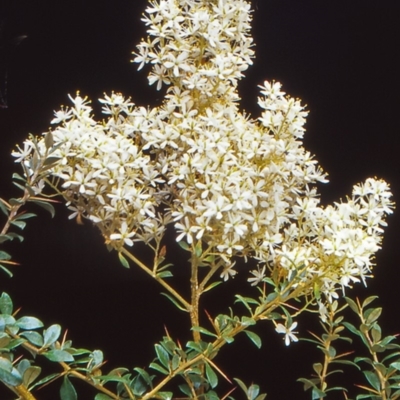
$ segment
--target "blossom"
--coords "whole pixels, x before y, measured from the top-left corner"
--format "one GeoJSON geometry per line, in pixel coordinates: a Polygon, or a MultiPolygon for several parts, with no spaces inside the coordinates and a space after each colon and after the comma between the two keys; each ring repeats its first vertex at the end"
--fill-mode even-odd
{"type": "Polygon", "coordinates": [[[16,163],[20,163],[26,160],[31,154],[34,148],[33,144],[30,140],[26,140],[23,145],[23,149],[20,148],[20,146],[17,146],[17,150],[14,151],[10,154],[14,157],[16,157],[15,161],[16,163]]]}
{"type": "Polygon", "coordinates": [[[249,278],[246,280],[251,283],[251,286],[255,286],[261,282],[265,276],[266,269],[265,266],[261,269],[263,270],[257,269],[259,270],[253,270],[249,272],[254,276],[249,278]]]}
{"type": "MultiPolygon", "coordinates": [[[[56,112],[51,132],[54,140],[51,157],[57,160],[49,169],[43,159],[48,153],[44,138],[29,139],[12,153],[23,166],[27,175],[44,164],[43,178],[53,179],[74,216],[82,213],[98,227],[108,243],[117,248],[123,245],[132,246],[134,241],[161,242],[169,224],[173,225],[175,238],[195,248],[199,244],[225,263],[219,277],[225,281],[239,273],[233,267],[239,259],[252,259],[264,267],[250,271],[249,285],[255,286],[273,273],[276,279],[287,280],[287,290],[297,289],[298,296],[314,296],[313,287],[319,287],[320,304],[334,301],[340,291],[371,276],[375,253],[380,249],[387,216],[394,210],[389,185],[381,179],[370,178],[354,187],[348,199],[322,207],[316,185],[327,182],[327,176],[311,153],[304,148],[303,140],[308,112],[298,99],[292,98],[283,91],[281,83],[265,81],[260,87],[260,116],[253,118],[241,111],[239,106],[238,83],[254,57],[253,40],[250,34],[251,15],[250,4],[247,0],[211,1],[189,0],[181,1],[153,0],[141,20],[146,24],[148,37],[139,42],[133,60],[140,68],[149,67],[148,80],[160,89],[165,85],[169,86],[164,99],[156,108],[136,106],[132,99],[120,93],[105,94],[101,100],[103,119],[94,119],[90,101],[78,93],[70,97],[71,105],[56,112]]],[[[293,339],[290,328],[285,332],[285,341],[293,339]]],[[[204,267],[213,267],[205,261],[204,267]]]]}
{"type": "Polygon", "coordinates": [[[230,264],[225,267],[220,275],[221,278],[225,281],[226,281],[231,277],[233,278],[237,273],[237,271],[233,269],[234,264],[230,264]]]}
{"type": "Polygon", "coordinates": [[[130,230],[126,222],[124,220],[124,223],[123,221],[119,230],[120,233],[114,233],[110,235],[110,240],[116,241],[121,240],[127,245],[132,247],[133,243],[133,242],[131,238],[135,235],[135,232],[130,230]]]}
{"type": "Polygon", "coordinates": [[[284,339],[285,341],[285,345],[288,347],[291,341],[296,342],[298,341],[298,339],[295,335],[296,331],[293,330],[297,327],[297,322],[293,322],[290,326],[291,327],[286,327],[286,326],[280,323],[277,324],[275,329],[277,332],[285,335],[284,339]]]}

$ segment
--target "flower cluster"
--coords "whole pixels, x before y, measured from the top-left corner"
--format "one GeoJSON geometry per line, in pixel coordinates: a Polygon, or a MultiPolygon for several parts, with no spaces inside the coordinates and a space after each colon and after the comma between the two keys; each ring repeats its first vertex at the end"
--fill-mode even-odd
{"type": "MultiPolygon", "coordinates": [[[[177,241],[185,241],[193,250],[200,245],[213,255],[222,258],[226,264],[220,273],[224,281],[237,273],[234,269],[235,257],[252,257],[260,262],[259,269],[251,272],[250,284],[258,285],[270,272],[278,285],[282,280],[291,282],[291,287],[306,295],[315,287],[330,301],[337,296],[337,290],[365,278],[371,271],[373,257],[380,245],[385,218],[392,210],[389,187],[384,181],[371,179],[354,188],[353,196],[345,202],[326,207],[320,206],[315,184],[327,181],[325,175],[312,156],[302,145],[306,112],[298,100],[286,96],[278,82],[264,82],[258,103],[262,110],[260,118],[254,120],[239,111],[236,83],[251,62],[250,9],[248,2],[243,0],[161,0],[152,2],[143,19],[148,27],[149,38],[138,46],[135,62],[152,65],[149,82],[170,85],[162,106],[151,109],[136,106],[119,94],[113,94],[101,100],[107,121],[97,122],[93,119],[89,102],[78,95],[73,99],[73,108],[58,111],[52,122],[57,125],[52,132],[59,162],[49,173],[62,181],[61,190],[74,214],[88,218],[100,228],[107,242],[114,246],[133,245],[134,241],[161,241],[168,223],[174,224],[177,241]]],[[[34,146],[29,141],[13,155],[26,166],[33,153],[44,154],[44,139],[34,146]]]]}
{"type": "Polygon", "coordinates": [[[253,53],[251,49],[252,39],[249,33],[251,18],[249,2],[244,0],[227,1],[223,0],[161,0],[152,2],[142,19],[148,27],[149,38],[138,45],[138,51],[135,55],[134,62],[140,63],[139,70],[147,63],[153,64],[149,77],[149,84],[157,83],[157,89],[161,88],[163,83],[172,86],[173,93],[190,91],[191,101],[207,104],[214,102],[218,98],[220,102],[231,101],[238,98],[236,90],[237,81],[243,76],[242,72],[246,70],[252,62],[253,53]]]}

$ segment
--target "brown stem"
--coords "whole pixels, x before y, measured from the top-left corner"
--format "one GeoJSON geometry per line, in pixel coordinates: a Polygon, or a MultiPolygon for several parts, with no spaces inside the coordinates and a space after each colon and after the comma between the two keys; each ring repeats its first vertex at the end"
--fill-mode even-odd
{"type": "MultiPolygon", "coordinates": [[[[190,281],[191,287],[191,304],[190,313],[191,327],[199,327],[199,302],[201,294],[199,290],[198,277],[198,260],[196,256],[192,253],[191,262],[191,277],[190,281]]],[[[193,338],[195,342],[200,342],[201,338],[200,332],[196,330],[193,330],[193,338]]]]}
{"type": "Polygon", "coordinates": [[[21,385],[14,387],[12,387],[12,390],[16,392],[20,397],[23,400],[37,400],[27,388],[25,385],[21,384],[21,385]]]}
{"type": "Polygon", "coordinates": [[[137,265],[153,278],[155,279],[166,289],[180,302],[187,311],[190,311],[191,307],[191,304],[186,301],[182,296],[166,282],[161,278],[157,277],[157,275],[153,273],[154,272],[143,263],[129,252],[129,251],[122,247],[120,251],[130,259],[137,265]]]}

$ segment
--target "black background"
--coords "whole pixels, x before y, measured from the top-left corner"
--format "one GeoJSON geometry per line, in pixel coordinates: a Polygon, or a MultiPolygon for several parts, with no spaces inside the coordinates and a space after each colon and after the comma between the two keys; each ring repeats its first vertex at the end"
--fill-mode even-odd
{"type": "MultiPolygon", "coordinates": [[[[370,176],[381,177],[391,183],[395,200],[399,201],[399,167],[400,45],[399,2],[385,0],[338,1],[304,0],[259,0],[253,2],[256,59],[240,86],[243,109],[258,117],[257,86],[267,79],[281,81],[286,92],[301,99],[310,109],[304,146],[311,151],[329,175],[330,183],[320,187],[324,205],[351,194],[352,186],[370,176]]],[[[5,198],[19,194],[11,185],[11,174],[18,171],[10,154],[16,143],[21,143],[28,133],[40,134],[48,129],[53,113],[62,104],[68,104],[67,94],[78,91],[92,98],[95,110],[101,110],[95,100],[104,92],[118,91],[131,96],[138,105],[158,105],[163,94],[147,86],[146,71],[136,72],[136,65],[130,64],[131,52],[146,32],[139,18],[146,5],[146,0],[81,0],[57,1],[3,0],[0,17],[5,21],[0,59],[3,70],[8,68],[8,109],[0,109],[0,195],[5,198]],[[10,40],[19,35],[28,35],[18,46],[12,46],[10,40]]],[[[64,208],[60,204],[55,219],[38,209],[39,217],[27,224],[24,244],[7,248],[22,265],[14,269],[12,280],[2,273],[0,289],[9,293],[24,315],[29,314],[41,317],[45,324],[59,323],[68,330],[75,346],[103,350],[110,368],[123,365],[129,368],[148,365],[153,356],[153,343],[163,337],[165,324],[173,336],[184,342],[189,338],[187,316],[180,313],[159,294],[159,288],[140,271],[121,267],[115,254],[107,252],[98,233],[87,223],[83,226],[67,220],[64,208]]],[[[271,399],[309,399],[295,379],[301,376],[309,376],[315,353],[303,343],[286,347],[271,325],[265,324],[258,332],[263,335],[263,347],[259,352],[243,337],[221,351],[221,366],[230,377],[239,377],[248,384],[254,380],[271,399]]],[[[398,306],[400,257],[398,239],[400,231],[399,212],[389,218],[382,251],[377,256],[377,266],[366,290],[360,286],[355,291],[362,297],[376,293],[383,308],[382,324],[387,334],[400,331],[398,306]]],[[[235,292],[244,290],[246,275],[241,275],[205,298],[206,308],[212,312],[226,312],[235,292]]],[[[188,272],[184,270],[186,257],[174,257],[178,285],[182,285],[188,272]]],[[[299,332],[304,336],[314,323],[306,318],[299,321],[299,332]]],[[[50,389],[37,395],[41,399],[56,398],[50,389]]],[[[92,392],[83,387],[79,399],[93,398],[92,392]]],[[[0,392],[0,399],[11,399],[9,392],[0,392]]],[[[344,398],[337,393],[331,399],[344,398]]],[[[139,254],[144,250],[137,245],[139,254]]]]}

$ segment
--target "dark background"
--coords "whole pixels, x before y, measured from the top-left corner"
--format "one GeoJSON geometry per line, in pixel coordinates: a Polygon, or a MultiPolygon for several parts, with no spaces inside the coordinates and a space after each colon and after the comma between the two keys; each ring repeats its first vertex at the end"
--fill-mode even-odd
{"type": "MultiPolygon", "coordinates": [[[[257,86],[267,79],[281,81],[286,92],[301,99],[310,109],[305,144],[329,174],[330,183],[320,187],[324,204],[336,201],[351,193],[352,186],[370,176],[381,177],[391,183],[395,200],[399,201],[399,169],[400,45],[399,2],[384,0],[348,1],[294,0],[255,0],[253,4],[256,59],[240,86],[243,108],[258,117],[257,86]]],[[[16,143],[21,143],[29,133],[39,134],[47,130],[53,113],[62,104],[68,104],[67,94],[78,91],[90,97],[96,110],[101,110],[95,100],[105,92],[118,91],[131,96],[138,105],[157,105],[162,99],[162,94],[147,86],[146,71],[136,72],[136,65],[129,63],[133,48],[146,33],[140,18],[147,2],[143,0],[68,0],[40,0],[4,0],[0,5],[0,19],[4,22],[0,59],[1,69],[0,83],[4,89],[4,73],[8,71],[8,108],[0,108],[0,196],[6,198],[19,193],[11,186],[11,174],[18,171],[10,154],[16,143]],[[10,42],[18,35],[28,35],[17,47],[10,42]]],[[[75,346],[103,350],[110,368],[117,366],[146,367],[153,357],[153,343],[163,337],[165,324],[173,337],[188,341],[187,316],[179,312],[159,294],[159,288],[140,271],[121,267],[115,254],[107,252],[98,233],[87,223],[83,226],[67,220],[64,207],[59,205],[55,219],[38,209],[39,217],[27,224],[24,244],[7,248],[21,265],[15,268],[12,280],[4,274],[0,275],[1,289],[13,297],[15,305],[22,308],[21,314],[41,317],[45,324],[59,323],[68,330],[75,346]]],[[[221,366],[230,377],[239,377],[249,385],[254,380],[271,399],[310,399],[295,378],[310,375],[312,362],[319,361],[312,348],[303,343],[285,347],[281,337],[274,333],[270,323],[257,330],[264,337],[262,350],[258,351],[243,337],[221,351],[221,366]]],[[[378,254],[376,268],[366,290],[359,286],[355,291],[362,297],[376,293],[384,310],[382,321],[386,334],[400,332],[398,305],[400,257],[398,239],[400,232],[399,212],[389,218],[382,251],[378,254]]],[[[245,286],[247,275],[243,274],[206,297],[206,308],[212,312],[226,312],[234,294],[245,286]]],[[[299,330],[303,336],[316,323],[300,318],[299,330]]],[[[184,281],[186,272],[177,264],[178,286],[184,281]]],[[[37,398],[43,399],[57,398],[46,388],[37,398]]],[[[83,387],[80,399],[93,398],[92,392],[83,387]]],[[[175,264],[185,263],[186,257],[174,257],[175,264]]],[[[11,399],[9,392],[0,392],[0,399],[11,399]]],[[[344,398],[337,393],[331,399],[344,398]]]]}

